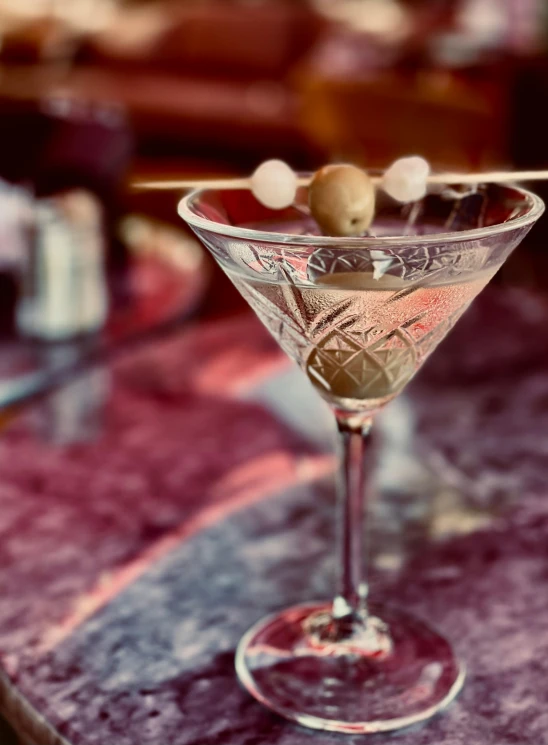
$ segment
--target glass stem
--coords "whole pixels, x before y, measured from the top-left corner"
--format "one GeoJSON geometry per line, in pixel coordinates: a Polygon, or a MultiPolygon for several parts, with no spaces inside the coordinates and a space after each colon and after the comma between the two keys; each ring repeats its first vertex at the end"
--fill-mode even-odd
{"type": "Polygon", "coordinates": [[[347,417],[337,414],[337,423],[340,441],[341,461],[338,487],[339,491],[339,523],[340,571],[338,591],[333,604],[333,614],[335,619],[348,621],[352,624],[365,622],[367,617],[367,600],[368,588],[366,574],[366,497],[370,443],[372,424],[372,417],[347,417]]]}

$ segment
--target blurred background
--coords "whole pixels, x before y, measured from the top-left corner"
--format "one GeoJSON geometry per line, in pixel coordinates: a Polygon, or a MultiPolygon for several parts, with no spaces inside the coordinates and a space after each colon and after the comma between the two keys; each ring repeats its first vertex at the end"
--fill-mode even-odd
{"type": "MultiPolygon", "coordinates": [[[[0,318],[31,337],[57,339],[99,328],[118,302],[115,295],[96,302],[72,328],[61,332],[54,317],[47,329],[36,321],[52,288],[43,287],[45,258],[37,275],[20,256],[17,239],[27,206],[47,203],[38,218],[42,259],[69,225],[74,246],[100,228],[104,236],[109,282],[127,302],[128,284],[121,279],[135,253],[179,257],[179,270],[191,277],[190,299],[173,297],[173,282],[150,270],[138,287],[157,287],[142,303],[141,316],[150,321],[170,314],[162,306],[170,294],[170,310],[194,304],[197,294],[197,249],[187,234],[185,254],[173,233],[157,232],[167,225],[185,235],[174,209],[180,194],[135,194],[126,188],[132,178],[162,178],[246,174],[265,158],[282,157],[296,169],[313,169],[331,160],[347,160],[370,167],[385,167],[399,155],[422,154],[438,169],[477,169],[548,166],[548,109],[542,102],[548,87],[548,8],[544,0],[0,0],[0,214],[4,239],[0,241],[0,318]],[[31,310],[18,307],[22,276],[31,310]]],[[[545,268],[543,221],[523,249],[545,268]]],[[[515,259],[503,271],[514,279],[538,284],[543,272],[525,270],[515,259]]],[[[118,316],[113,322],[118,329],[125,324],[118,316]]],[[[228,302],[239,303],[234,293],[228,302]]]]}
{"type": "Polygon", "coordinates": [[[107,105],[102,124],[126,123],[132,158],[124,163],[124,149],[118,144],[114,161],[90,132],[85,143],[89,165],[103,171],[130,166],[133,174],[248,172],[261,158],[284,157],[296,168],[313,168],[328,159],[348,159],[379,167],[401,155],[419,151],[437,167],[480,168],[512,163],[544,165],[547,157],[539,96],[543,96],[548,40],[548,11],[543,0],[0,0],[0,93],[2,132],[0,174],[11,180],[37,179],[43,189],[44,168],[57,158],[85,157],[56,141],[45,154],[42,147],[50,129],[59,128],[71,113],[82,121],[85,106],[107,105]]]}
{"type": "Polygon", "coordinates": [[[536,98],[542,94],[548,31],[548,13],[542,0],[0,0],[2,143],[2,171],[7,178],[37,176],[33,157],[50,119],[67,115],[68,104],[101,103],[126,116],[133,137],[132,170],[138,173],[247,172],[258,160],[271,156],[285,157],[297,168],[311,168],[330,158],[346,158],[377,166],[411,151],[420,152],[438,167],[486,168],[494,164],[546,159],[546,146],[537,139],[542,114],[536,98]]]}
{"type": "Polygon", "coordinates": [[[330,159],[348,159],[372,166],[384,166],[398,156],[418,152],[440,168],[486,168],[497,165],[546,165],[548,155],[540,97],[544,95],[548,41],[548,10],[543,0],[0,0],[0,97],[1,115],[0,175],[9,181],[34,182],[40,191],[66,186],[69,171],[90,169],[87,178],[98,190],[112,187],[116,177],[135,175],[246,173],[262,159],[275,156],[287,159],[295,168],[313,168],[330,159]],[[77,143],[76,129],[86,127],[77,143]]]}
{"type": "Polygon", "coordinates": [[[74,186],[89,188],[114,210],[116,191],[128,176],[151,177],[248,173],[262,158],[281,157],[298,169],[312,169],[331,159],[345,159],[371,166],[385,166],[398,156],[420,152],[437,168],[484,169],[495,166],[547,166],[548,154],[545,131],[546,108],[540,105],[548,78],[548,10],[543,0],[0,0],[0,178],[32,187],[39,195],[74,186]]]}

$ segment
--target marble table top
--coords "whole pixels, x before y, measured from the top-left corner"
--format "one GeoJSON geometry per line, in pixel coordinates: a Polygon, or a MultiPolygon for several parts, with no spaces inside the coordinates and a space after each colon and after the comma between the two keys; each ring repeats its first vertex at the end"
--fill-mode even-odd
{"type": "Polygon", "coordinates": [[[548,345],[545,340],[548,312],[545,300],[521,291],[492,288],[477,303],[400,399],[390,406],[378,421],[376,495],[370,508],[373,531],[371,591],[377,597],[416,612],[441,628],[453,641],[469,670],[463,694],[447,711],[426,724],[389,736],[343,736],[307,731],[279,719],[251,699],[237,684],[233,667],[234,646],[247,628],[268,612],[299,601],[329,597],[334,572],[333,432],[329,414],[299,372],[284,359],[255,319],[249,315],[198,325],[126,352],[104,368],[92,370],[8,423],[0,441],[0,709],[27,743],[38,745],[285,745],[400,742],[409,745],[537,745],[548,742],[547,680],[548,662],[548,345]]]}

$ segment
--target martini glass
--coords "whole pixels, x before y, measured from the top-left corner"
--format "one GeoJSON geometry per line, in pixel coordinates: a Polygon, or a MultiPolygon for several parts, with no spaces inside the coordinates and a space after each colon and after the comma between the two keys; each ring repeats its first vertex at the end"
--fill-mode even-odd
{"type": "Polygon", "coordinates": [[[241,640],[235,657],[239,680],[256,699],[285,717],[313,728],[351,733],[363,733],[394,730],[431,717],[455,697],[463,684],[464,670],[446,639],[423,621],[399,609],[370,602],[365,570],[365,521],[367,454],[374,416],[400,392],[541,215],[544,205],[537,196],[512,185],[489,185],[463,197],[447,191],[426,197],[420,204],[404,207],[380,196],[375,220],[367,237],[338,238],[322,236],[306,211],[307,189],[300,190],[295,206],[279,212],[261,206],[248,189],[201,190],[183,199],[178,209],[283,349],[300,367],[334,412],[340,440],[339,514],[340,558],[339,578],[334,601],[288,608],[259,622],[241,640]]]}

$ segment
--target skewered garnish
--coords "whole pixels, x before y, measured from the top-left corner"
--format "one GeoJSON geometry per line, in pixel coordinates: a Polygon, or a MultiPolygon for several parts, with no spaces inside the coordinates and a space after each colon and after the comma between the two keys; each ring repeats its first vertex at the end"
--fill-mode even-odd
{"type": "Polygon", "coordinates": [[[380,187],[390,196],[396,200],[403,203],[415,202],[423,198],[427,192],[427,181],[430,171],[429,163],[423,158],[419,156],[411,156],[398,159],[383,174],[380,187]]]}
{"type": "Polygon", "coordinates": [[[297,176],[288,164],[280,160],[268,160],[259,165],[250,178],[250,188],[256,199],[265,206],[271,209],[284,209],[292,205],[295,200],[297,189],[297,176]]]}
{"type": "Polygon", "coordinates": [[[365,171],[351,165],[332,165],[323,168],[316,172],[309,186],[309,204],[312,215],[325,234],[335,236],[358,236],[367,231],[374,217],[375,205],[375,190],[370,178],[365,171]]]}
{"type": "MultiPolygon", "coordinates": [[[[478,173],[465,173],[447,172],[430,174],[427,179],[427,184],[446,185],[460,184],[465,185],[494,184],[503,184],[528,181],[548,181],[548,170],[528,170],[524,171],[502,171],[478,173]]],[[[137,180],[132,183],[132,188],[139,190],[185,190],[208,189],[251,189],[250,178],[233,178],[158,180],[137,180]]],[[[297,187],[308,187],[311,182],[311,176],[297,176],[297,187]]],[[[371,182],[376,186],[380,186],[384,176],[372,175],[371,182]]]]}
{"type": "Polygon", "coordinates": [[[298,187],[308,187],[308,200],[311,214],[325,236],[344,237],[362,236],[367,233],[375,216],[376,188],[383,191],[393,199],[403,204],[418,203],[426,196],[429,185],[437,185],[437,191],[450,198],[461,199],[475,192],[478,185],[533,180],[548,180],[548,171],[493,172],[489,173],[441,173],[431,174],[429,163],[421,156],[408,156],[397,160],[381,175],[370,175],[364,170],[349,164],[329,165],[320,169],[312,176],[298,176],[285,161],[274,159],[263,162],[249,178],[231,178],[195,181],[164,181],[135,183],[134,187],[140,189],[248,189],[262,205],[272,210],[283,210],[293,205],[301,211],[306,209],[302,203],[296,204],[298,187]],[[471,187],[463,192],[455,190],[455,185],[471,187]]]}

